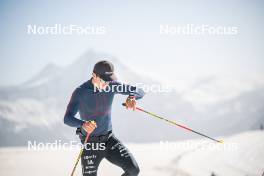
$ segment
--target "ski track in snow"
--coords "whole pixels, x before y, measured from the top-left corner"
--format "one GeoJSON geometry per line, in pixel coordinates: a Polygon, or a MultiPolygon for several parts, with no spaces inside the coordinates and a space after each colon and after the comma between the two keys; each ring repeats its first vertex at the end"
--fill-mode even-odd
{"type": "MultiPolygon", "coordinates": [[[[225,145],[236,144],[236,149],[223,151],[220,144],[214,144],[215,147],[221,147],[216,150],[211,150],[207,147],[213,144],[213,142],[202,140],[188,140],[189,144],[197,144],[195,148],[190,149],[182,148],[162,148],[160,143],[132,144],[127,144],[128,149],[133,153],[139,164],[141,169],[140,176],[210,176],[213,171],[216,176],[260,176],[264,171],[264,131],[251,131],[224,138],[225,142],[225,145]]],[[[21,176],[48,176],[62,176],[69,175],[79,152],[78,150],[68,151],[61,150],[57,151],[45,150],[47,151],[30,151],[23,147],[10,147],[8,148],[0,148],[0,160],[1,158],[0,173],[1,176],[15,176],[19,174],[21,176]]],[[[105,160],[103,160],[99,168],[98,176],[108,176],[121,175],[123,170],[111,164],[105,160]]],[[[79,163],[76,175],[81,176],[81,167],[79,163]]],[[[171,142],[170,144],[179,144],[187,141],[171,142]]]]}

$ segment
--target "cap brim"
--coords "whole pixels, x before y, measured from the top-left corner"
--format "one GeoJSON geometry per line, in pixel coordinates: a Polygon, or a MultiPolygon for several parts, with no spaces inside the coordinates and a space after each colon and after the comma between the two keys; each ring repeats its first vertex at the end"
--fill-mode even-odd
{"type": "Polygon", "coordinates": [[[112,75],[100,75],[100,78],[104,80],[105,81],[116,81],[117,79],[116,75],[114,74],[110,74],[112,75]]]}

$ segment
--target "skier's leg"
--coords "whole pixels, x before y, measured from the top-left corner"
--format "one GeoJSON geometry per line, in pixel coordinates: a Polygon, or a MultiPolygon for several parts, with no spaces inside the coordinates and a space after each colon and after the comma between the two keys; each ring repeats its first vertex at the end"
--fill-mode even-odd
{"type": "MultiPolygon", "coordinates": [[[[82,166],[82,170],[83,176],[97,176],[97,173],[98,167],[101,161],[104,157],[105,155],[105,151],[99,150],[98,149],[94,150],[91,149],[91,146],[87,146],[87,149],[85,149],[82,155],[81,160],[82,166]]],[[[98,145],[98,143],[87,143],[89,144],[98,145]]]]}
{"type": "Polygon", "coordinates": [[[121,176],[137,176],[139,173],[139,167],[136,161],[133,156],[126,147],[122,144],[120,140],[118,140],[115,136],[111,136],[108,141],[106,145],[107,146],[107,150],[106,159],[108,160],[112,163],[120,167],[124,170],[124,174],[121,176]]]}

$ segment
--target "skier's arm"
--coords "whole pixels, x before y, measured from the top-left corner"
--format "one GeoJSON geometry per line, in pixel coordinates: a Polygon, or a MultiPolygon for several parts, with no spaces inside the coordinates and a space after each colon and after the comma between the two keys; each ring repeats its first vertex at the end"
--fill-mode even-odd
{"type": "Polygon", "coordinates": [[[141,99],[145,94],[145,92],[141,89],[135,86],[130,85],[121,83],[119,82],[115,82],[111,84],[112,88],[114,91],[116,93],[124,95],[127,95],[131,97],[135,97],[136,100],[141,99]]]}
{"type": "Polygon", "coordinates": [[[64,124],[68,125],[72,127],[79,127],[83,125],[84,121],[81,120],[75,117],[75,115],[76,115],[78,111],[79,98],[78,91],[78,87],[73,93],[70,100],[69,104],[68,104],[66,112],[64,116],[64,124]]]}

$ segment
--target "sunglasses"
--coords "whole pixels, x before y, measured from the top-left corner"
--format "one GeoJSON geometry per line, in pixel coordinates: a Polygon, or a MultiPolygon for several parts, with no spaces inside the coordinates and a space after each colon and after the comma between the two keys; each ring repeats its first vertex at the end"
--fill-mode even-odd
{"type": "Polygon", "coordinates": [[[101,76],[96,75],[96,77],[98,77],[100,82],[103,84],[108,84],[112,81],[105,81],[101,78],[99,77],[101,76]]]}

